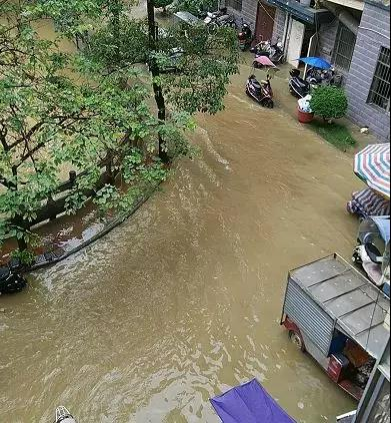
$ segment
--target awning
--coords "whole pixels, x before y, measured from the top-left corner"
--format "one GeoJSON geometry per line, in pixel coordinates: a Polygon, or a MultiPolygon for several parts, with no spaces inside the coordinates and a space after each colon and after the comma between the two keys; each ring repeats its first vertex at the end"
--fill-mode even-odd
{"type": "Polygon", "coordinates": [[[294,18],[301,21],[306,24],[314,25],[318,25],[324,23],[332,22],[334,20],[334,16],[329,10],[325,9],[313,9],[313,8],[304,6],[295,0],[266,0],[267,3],[280,9],[284,10],[289,13],[293,15],[294,18]]]}

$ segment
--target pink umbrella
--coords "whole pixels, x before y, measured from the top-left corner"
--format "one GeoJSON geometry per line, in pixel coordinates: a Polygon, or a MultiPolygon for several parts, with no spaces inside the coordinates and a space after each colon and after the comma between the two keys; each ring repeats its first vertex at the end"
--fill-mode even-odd
{"type": "Polygon", "coordinates": [[[275,68],[277,68],[273,62],[268,58],[270,57],[264,56],[259,56],[255,58],[254,62],[255,62],[262,65],[263,66],[275,68]]]}

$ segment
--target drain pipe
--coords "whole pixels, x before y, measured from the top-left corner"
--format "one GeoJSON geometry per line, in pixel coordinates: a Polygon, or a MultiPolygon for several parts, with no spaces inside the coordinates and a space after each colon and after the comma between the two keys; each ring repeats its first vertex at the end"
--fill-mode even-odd
{"type": "Polygon", "coordinates": [[[359,28],[360,22],[344,8],[337,5],[328,1],[323,1],[323,5],[339,19],[349,30],[357,36],[359,28]]]}

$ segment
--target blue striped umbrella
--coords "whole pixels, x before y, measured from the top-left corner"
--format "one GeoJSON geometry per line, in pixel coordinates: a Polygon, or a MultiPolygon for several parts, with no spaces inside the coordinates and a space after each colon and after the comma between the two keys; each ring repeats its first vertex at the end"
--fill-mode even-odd
{"type": "Polygon", "coordinates": [[[370,188],[379,193],[386,198],[390,199],[390,144],[376,144],[374,145],[370,145],[355,156],[354,171],[370,188]]]}

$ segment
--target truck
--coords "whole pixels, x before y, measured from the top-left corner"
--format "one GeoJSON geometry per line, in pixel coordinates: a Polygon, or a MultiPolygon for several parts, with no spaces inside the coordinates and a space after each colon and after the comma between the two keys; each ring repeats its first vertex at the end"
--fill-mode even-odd
{"type": "Polygon", "coordinates": [[[363,395],[365,388],[376,362],[380,358],[390,334],[384,323],[390,308],[390,299],[355,268],[336,253],[295,269],[289,272],[281,320],[281,324],[287,329],[291,340],[297,348],[313,357],[337,385],[358,401],[363,395]]]}

